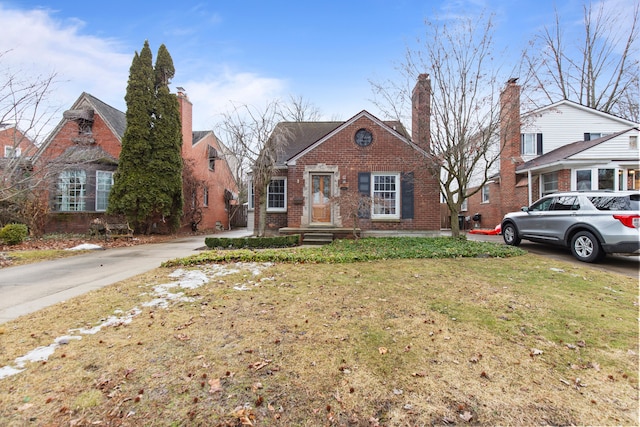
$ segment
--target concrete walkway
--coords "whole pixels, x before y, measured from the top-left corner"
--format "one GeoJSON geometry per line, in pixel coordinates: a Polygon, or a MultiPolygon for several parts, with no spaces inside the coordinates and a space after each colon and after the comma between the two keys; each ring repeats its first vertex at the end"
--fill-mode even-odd
{"type": "MultiPolygon", "coordinates": [[[[205,235],[176,239],[166,242],[103,250],[98,250],[77,256],[25,265],[0,269],[0,324],[85,293],[129,278],[159,267],[161,263],[170,259],[188,256],[203,248],[205,235]]],[[[246,228],[216,233],[214,237],[242,237],[252,235],[246,228]]]]}

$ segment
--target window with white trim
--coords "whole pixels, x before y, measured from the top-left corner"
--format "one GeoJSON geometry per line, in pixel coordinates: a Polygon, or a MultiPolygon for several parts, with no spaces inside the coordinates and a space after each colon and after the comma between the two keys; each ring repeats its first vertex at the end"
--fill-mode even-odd
{"type": "Polygon", "coordinates": [[[287,208],[286,201],[286,178],[282,177],[275,177],[277,178],[272,178],[268,186],[267,193],[267,212],[286,212],[287,208]]]}
{"type": "Polygon", "coordinates": [[[521,155],[537,155],[537,138],[536,133],[521,133],[521,155]]]}
{"type": "Polygon", "coordinates": [[[21,151],[20,147],[15,147],[7,145],[5,146],[4,147],[4,157],[7,158],[15,158],[20,157],[21,153],[21,151]]]}
{"type": "Polygon", "coordinates": [[[615,169],[598,169],[598,190],[612,190],[612,191],[616,190],[615,169]]]}
{"type": "Polygon", "coordinates": [[[209,203],[209,192],[208,187],[205,186],[203,189],[203,205],[204,207],[208,207],[209,203]]]}
{"type": "Polygon", "coordinates": [[[490,197],[489,184],[486,184],[482,187],[481,192],[481,197],[482,203],[489,203],[490,201],[490,197]]]}
{"type": "Polygon", "coordinates": [[[372,173],[372,182],[372,219],[400,219],[400,178],[399,174],[392,174],[372,173]]]}
{"type": "Polygon", "coordinates": [[[248,210],[253,212],[254,208],[254,191],[253,180],[249,178],[247,186],[247,194],[248,210]]]}
{"type": "Polygon", "coordinates": [[[84,170],[69,170],[67,171],[63,171],[59,176],[57,190],[58,188],[57,207],[59,211],[85,211],[86,183],[86,174],[84,170]]]}
{"type": "Polygon", "coordinates": [[[576,187],[577,191],[583,191],[592,189],[592,173],[590,169],[584,170],[576,170],[576,187]]]}
{"type": "Polygon", "coordinates": [[[557,192],[558,190],[558,172],[552,172],[547,174],[543,174],[541,177],[541,187],[542,196],[557,192]]]}
{"type": "Polygon", "coordinates": [[[96,211],[106,211],[108,206],[108,200],[110,191],[113,184],[113,171],[96,171],[96,201],[95,199],[96,207],[96,211]]]}

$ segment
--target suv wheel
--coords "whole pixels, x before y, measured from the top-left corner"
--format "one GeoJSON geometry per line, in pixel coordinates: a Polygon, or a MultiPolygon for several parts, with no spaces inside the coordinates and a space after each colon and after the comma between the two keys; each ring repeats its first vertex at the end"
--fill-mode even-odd
{"type": "Polygon", "coordinates": [[[596,262],[603,258],[605,254],[601,248],[597,239],[590,231],[580,231],[573,236],[571,240],[571,251],[575,258],[581,261],[591,263],[596,262]]]}
{"type": "Polygon", "coordinates": [[[518,235],[516,227],[511,223],[507,223],[503,225],[503,230],[502,232],[504,241],[508,245],[517,246],[522,242],[518,235]]]}

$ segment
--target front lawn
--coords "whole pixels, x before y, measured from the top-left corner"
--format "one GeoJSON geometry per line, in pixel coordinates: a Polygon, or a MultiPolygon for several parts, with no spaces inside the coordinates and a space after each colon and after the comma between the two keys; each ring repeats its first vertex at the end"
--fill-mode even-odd
{"type": "Polygon", "coordinates": [[[0,326],[0,425],[258,426],[541,425],[636,425],[638,418],[638,280],[533,255],[520,256],[504,245],[443,239],[428,240],[366,240],[337,242],[333,247],[245,251],[210,251],[182,260],[176,260],[147,274],[92,292],[0,326]]]}

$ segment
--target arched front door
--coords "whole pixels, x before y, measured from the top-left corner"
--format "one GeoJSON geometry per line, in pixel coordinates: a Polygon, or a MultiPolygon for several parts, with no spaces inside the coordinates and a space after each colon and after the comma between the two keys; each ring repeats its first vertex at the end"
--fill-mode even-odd
{"type": "Polygon", "coordinates": [[[329,224],[332,222],[331,213],[331,199],[332,195],[331,188],[332,174],[311,174],[311,193],[310,197],[311,203],[311,223],[320,223],[329,224]]]}

